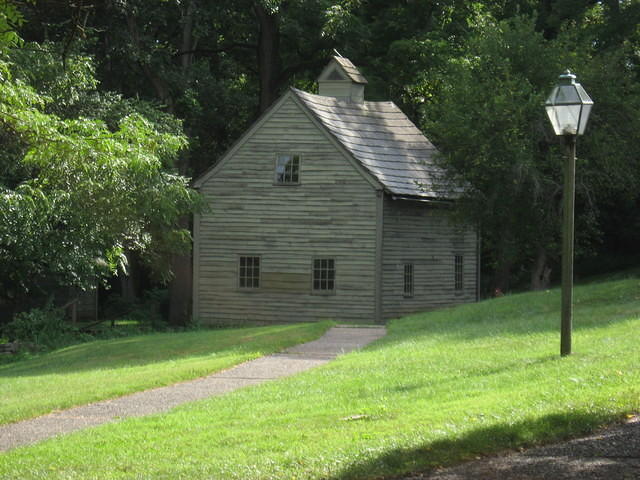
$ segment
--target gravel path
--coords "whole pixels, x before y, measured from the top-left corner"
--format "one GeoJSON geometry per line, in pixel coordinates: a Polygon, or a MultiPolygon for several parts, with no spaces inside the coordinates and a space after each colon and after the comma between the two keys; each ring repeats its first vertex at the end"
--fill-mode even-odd
{"type": "Polygon", "coordinates": [[[117,421],[129,417],[142,416],[166,411],[180,404],[226,393],[236,389],[295,374],[326,363],[338,355],[358,349],[385,335],[386,331],[384,327],[354,327],[338,326],[331,329],[320,339],[290,348],[281,353],[271,355],[241,364],[232,368],[206,377],[169,386],[140,392],[117,398],[56,412],[33,419],[0,426],[0,451],[34,443],[58,435],[105,423],[117,421]]]}
{"type": "Polygon", "coordinates": [[[549,446],[531,449],[520,453],[478,460],[429,473],[406,476],[403,480],[472,480],[488,479],[511,480],[631,480],[640,479],[640,418],[636,417],[625,423],[608,428],[586,437],[549,446]]]}

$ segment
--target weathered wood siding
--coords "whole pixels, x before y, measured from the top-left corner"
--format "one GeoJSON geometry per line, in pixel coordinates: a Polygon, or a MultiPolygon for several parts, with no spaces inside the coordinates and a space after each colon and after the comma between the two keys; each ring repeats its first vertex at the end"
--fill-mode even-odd
{"type": "Polygon", "coordinates": [[[474,301],[476,300],[477,235],[474,228],[463,229],[451,223],[445,208],[431,206],[426,203],[403,200],[393,200],[385,195],[384,208],[383,258],[383,317],[388,319],[414,312],[474,301]],[[407,298],[404,293],[404,267],[406,263],[413,264],[413,295],[407,298]],[[455,290],[455,255],[463,255],[463,290],[455,290]]]}
{"type": "Polygon", "coordinates": [[[272,112],[265,121],[200,188],[212,210],[196,219],[194,256],[195,268],[194,316],[204,324],[230,324],[248,321],[262,323],[312,321],[331,318],[340,321],[373,322],[375,299],[376,190],[290,97],[272,112]],[[336,259],[336,291],[331,296],[311,293],[312,260],[319,257],[336,259]],[[273,185],[276,154],[297,154],[301,156],[300,185],[273,185]],[[238,260],[240,255],[261,257],[261,287],[254,291],[238,289],[238,260]]]}

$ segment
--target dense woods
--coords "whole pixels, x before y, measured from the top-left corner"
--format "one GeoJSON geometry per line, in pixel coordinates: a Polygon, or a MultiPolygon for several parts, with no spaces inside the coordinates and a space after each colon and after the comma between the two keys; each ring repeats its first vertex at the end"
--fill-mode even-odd
{"type": "Polygon", "coordinates": [[[479,224],[483,235],[483,289],[542,288],[558,278],[563,147],[549,128],[542,104],[559,74],[571,68],[596,103],[586,135],[578,141],[577,273],[595,273],[637,262],[640,232],[640,0],[488,0],[471,2],[459,0],[239,0],[231,2],[206,2],[202,0],[37,0],[29,3],[15,0],[0,5],[0,220],[0,301],[5,309],[54,284],[93,289],[99,279],[123,271],[132,255],[160,280],[171,281],[171,322],[186,323],[189,315],[189,216],[198,206],[198,197],[186,182],[206,170],[290,84],[309,91],[334,48],[357,64],[369,81],[368,100],[394,100],[441,150],[440,163],[468,189],[456,213],[479,224]]]}

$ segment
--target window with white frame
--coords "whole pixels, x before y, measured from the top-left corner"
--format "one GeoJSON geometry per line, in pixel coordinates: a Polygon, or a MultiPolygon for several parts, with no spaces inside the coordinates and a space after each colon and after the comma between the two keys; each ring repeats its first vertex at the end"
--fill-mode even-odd
{"type": "Polygon", "coordinates": [[[456,291],[463,291],[463,255],[455,255],[454,264],[454,282],[456,291]]]}
{"type": "Polygon", "coordinates": [[[412,263],[404,263],[404,274],[403,291],[404,297],[412,297],[414,290],[414,267],[412,263]]]}
{"type": "Polygon", "coordinates": [[[245,289],[256,289],[260,287],[260,256],[239,256],[238,275],[238,287],[245,289]]]}
{"type": "Polygon", "coordinates": [[[276,160],[275,183],[280,185],[295,184],[299,184],[300,160],[300,155],[280,154],[276,156],[276,160]]]}
{"type": "Polygon", "coordinates": [[[313,260],[313,283],[312,287],[314,292],[321,293],[330,293],[335,291],[335,280],[336,272],[334,259],[326,258],[318,258],[313,260]]]}

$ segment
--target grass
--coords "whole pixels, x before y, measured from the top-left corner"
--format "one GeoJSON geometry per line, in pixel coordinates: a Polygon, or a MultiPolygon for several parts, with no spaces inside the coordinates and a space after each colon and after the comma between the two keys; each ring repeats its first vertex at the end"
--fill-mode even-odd
{"type": "Polygon", "coordinates": [[[537,444],[587,432],[603,424],[616,421],[640,409],[640,377],[637,336],[640,325],[640,279],[632,278],[580,286],[575,292],[574,355],[559,358],[559,294],[557,290],[509,296],[462,307],[407,317],[390,323],[388,336],[367,348],[300,375],[183,406],[168,413],[107,425],[5,453],[0,464],[0,478],[107,479],[134,478],[244,479],[323,479],[380,478],[417,470],[427,469],[502,450],[537,444]]]}
{"type": "Polygon", "coordinates": [[[194,331],[179,333],[158,333],[89,342],[67,347],[33,358],[0,366],[0,425],[62,409],[199,377],[284,348],[317,338],[332,324],[324,322],[319,324],[299,324],[295,325],[194,331]]]}

